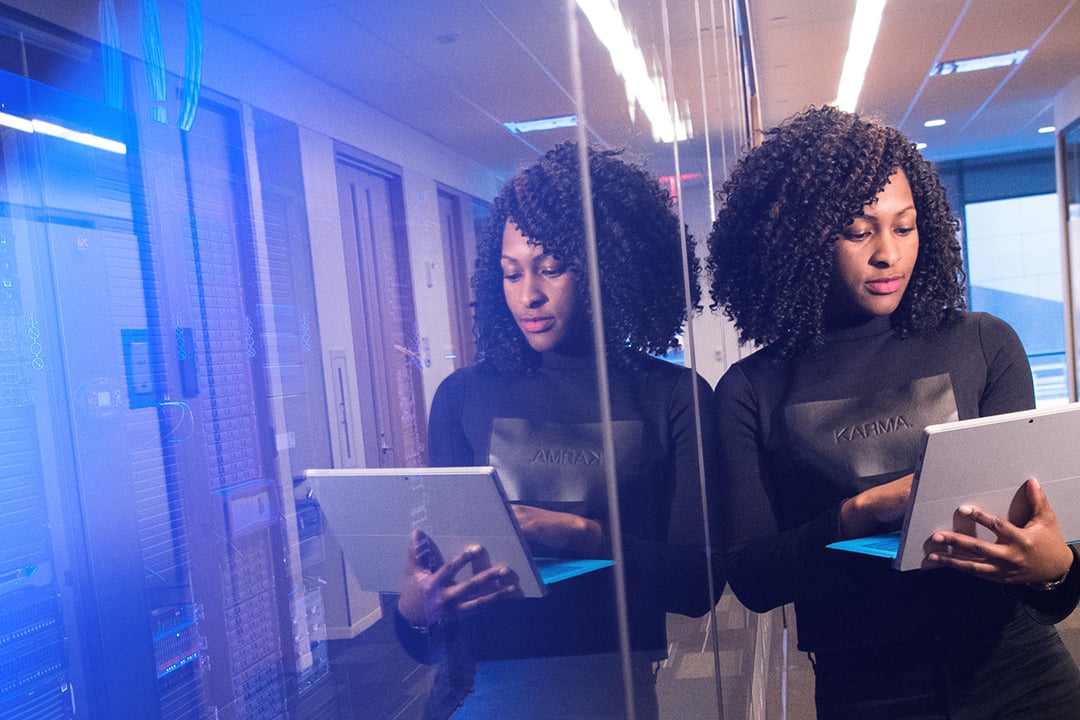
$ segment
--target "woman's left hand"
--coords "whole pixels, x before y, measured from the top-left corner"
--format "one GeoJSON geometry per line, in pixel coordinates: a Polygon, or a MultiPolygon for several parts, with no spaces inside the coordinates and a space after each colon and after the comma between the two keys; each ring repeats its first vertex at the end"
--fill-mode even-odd
{"type": "Polygon", "coordinates": [[[972,535],[956,532],[936,532],[927,543],[927,559],[931,564],[954,568],[985,579],[1010,584],[1051,582],[1064,576],[1073,563],[1073,553],[1065,543],[1054,512],[1035,477],[1026,481],[1024,489],[1031,511],[1029,519],[1021,526],[972,506],[961,506],[957,511],[961,517],[987,528],[995,534],[996,542],[980,540],[972,535]]]}
{"type": "Polygon", "coordinates": [[[604,556],[605,546],[603,528],[596,520],[569,513],[548,510],[529,505],[511,504],[517,521],[527,541],[531,544],[559,551],[570,556],[586,558],[599,558],[604,556]]]}

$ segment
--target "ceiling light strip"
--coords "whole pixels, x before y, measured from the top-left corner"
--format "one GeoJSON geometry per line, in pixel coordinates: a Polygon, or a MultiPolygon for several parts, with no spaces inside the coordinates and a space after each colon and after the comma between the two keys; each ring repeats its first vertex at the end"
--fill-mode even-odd
{"type": "Polygon", "coordinates": [[[1008,53],[947,61],[935,62],[930,71],[930,76],[944,76],[952,74],[964,73],[1006,67],[1013,65],[1020,65],[1029,54],[1030,49],[1021,49],[1008,53]]]}
{"type": "Polygon", "coordinates": [[[841,109],[850,112],[855,111],[865,76],[877,37],[886,0],[858,0],[853,16],[847,52],[845,57],[836,99],[834,104],[841,109]]]}
{"type": "Polygon", "coordinates": [[[686,139],[686,129],[675,121],[668,108],[666,91],[662,84],[655,81],[649,72],[643,55],[617,7],[609,0],[576,0],[577,4],[589,22],[595,35],[609,52],[616,72],[624,81],[630,113],[633,118],[635,100],[645,114],[651,125],[655,139],[664,142],[686,139]]]}
{"type": "Polygon", "coordinates": [[[31,120],[7,113],[0,112],[0,126],[8,127],[28,133],[33,133],[34,131],[31,120]]]}
{"type": "Polygon", "coordinates": [[[554,117],[523,121],[506,121],[502,123],[511,133],[515,134],[535,132],[565,128],[577,127],[578,121],[577,115],[566,115],[564,116],[554,117]]]}
{"type": "Polygon", "coordinates": [[[38,133],[62,139],[79,144],[100,149],[119,154],[126,154],[127,149],[124,143],[89,133],[75,130],[53,123],[38,119],[29,119],[6,113],[0,112],[0,126],[6,127],[29,133],[38,133]]]}
{"type": "Polygon", "coordinates": [[[89,133],[78,131],[49,122],[36,119],[30,120],[34,132],[59,138],[72,142],[119,154],[126,154],[126,144],[89,133]]]}

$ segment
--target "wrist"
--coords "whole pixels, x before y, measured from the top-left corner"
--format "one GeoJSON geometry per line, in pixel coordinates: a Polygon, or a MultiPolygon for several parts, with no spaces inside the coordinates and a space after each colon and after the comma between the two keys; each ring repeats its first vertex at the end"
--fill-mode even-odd
{"type": "Polygon", "coordinates": [[[429,622],[426,618],[422,620],[416,620],[403,613],[399,605],[396,612],[396,619],[399,626],[406,628],[415,633],[422,635],[429,635],[441,629],[442,625],[441,619],[438,619],[433,622],[429,622]]]}
{"type": "Polygon", "coordinates": [[[1044,592],[1054,590],[1065,583],[1069,575],[1069,570],[1067,570],[1061,576],[1053,580],[1046,582],[1035,582],[1027,583],[1027,586],[1031,589],[1044,592]]]}
{"type": "Polygon", "coordinates": [[[575,554],[585,558],[594,558],[603,556],[605,542],[603,529],[599,522],[593,519],[585,517],[578,517],[579,525],[576,537],[578,541],[575,554]]]}
{"type": "Polygon", "coordinates": [[[841,535],[841,539],[850,539],[863,536],[867,533],[867,528],[863,527],[864,523],[861,518],[861,510],[858,497],[860,496],[856,495],[846,499],[841,503],[839,513],[839,530],[841,535]]]}
{"type": "Polygon", "coordinates": [[[437,623],[431,623],[424,608],[422,601],[405,592],[398,596],[395,609],[397,616],[404,625],[415,628],[428,626],[437,623]]]}
{"type": "Polygon", "coordinates": [[[1067,581],[1073,566],[1076,562],[1077,555],[1073,550],[1071,546],[1066,546],[1068,549],[1070,563],[1062,573],[1051,580],[1039,582],[1033,582],[1027,583],[1028,587],[1034,590],[1041,591],[1051,591],[1061,586],[1067,581]]]}

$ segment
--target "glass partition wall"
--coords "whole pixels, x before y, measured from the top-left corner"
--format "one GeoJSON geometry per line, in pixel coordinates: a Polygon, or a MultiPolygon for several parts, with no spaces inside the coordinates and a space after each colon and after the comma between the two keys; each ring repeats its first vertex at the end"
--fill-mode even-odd
{"type": "MultiPolygon", "coordinates": [[[[625,149],[624,157],[649,168],[675,199],[682,226],[700,243],[710,230],[715,189],[749,136],[747,92],[753,77],[739,11],[729,0],[640,0],[551,3],[278,3],[81,0],[64,3],[14,2],[0,6],[0,244],[3,280],[3,465],[0,524],[0,715],[6,718],[421,718],[437,668],[416,663],[397,644],[392,596],[358,581],[305,469],[426,466],[428,412],[438,383],[474,357],[469,278],[492,199],[507,178],[565,139],[625,149]],[[546,120],[548,129],[532,133],[503,123],[546,120]]],[[[756,618],[725,594],[703,618],[668,616],[668,657],[656,673],[661,717],[781,717],[782,616],[756,618]]],[[[739,352],[731,331],[710,311],[694,315],[673,361],[690,364],[712,384],[739,352]]],[[[624,613],[625,594],[600,613],[624,613]]]]}
{"type": "Polygon", "coordinates": [[[1059,134],[1057,144],[1058,192],[1064,250],[1062,259],[1064,282],[1065,343],[1069,400],[1076,403],[1080,384],[1080,373],[1077,369],[1077,357],[1080,350],[1077,320],[1080,315],[1080,295],[1076,281],[1080,276],[1080,252],[1077,247],[1080,240],[1080,121],[1074,121],[1059,134]]]}

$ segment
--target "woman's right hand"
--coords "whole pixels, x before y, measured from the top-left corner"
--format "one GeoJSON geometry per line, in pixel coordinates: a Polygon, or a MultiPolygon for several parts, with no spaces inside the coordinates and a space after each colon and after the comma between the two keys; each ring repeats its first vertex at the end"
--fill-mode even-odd
{"type": "Polygon", "coordinates": [[[914,474],[909,474],[892,481],[866,490],[844,501],[840,509],[840,527],[842,539],[849,539],[867,536],[874,533],[879,525],[895,522],[903,518],[906,511],[914,474]]]}
{"type": "Polygon", "coordinates": [[[409,624],[427,627],[464,617],[501,598],[519,595],[518,578],[509,568],[501,565],[492,567],[485,549],[477,545],[471,546],[448,562],[444,562],[441,553],[432,538],[415,529],[408,549],[401,593],[398,602],[398,611],[409,624]],[[468,565],[472,567],[472,577],[459,582],[455,576],[468,565]]]}

